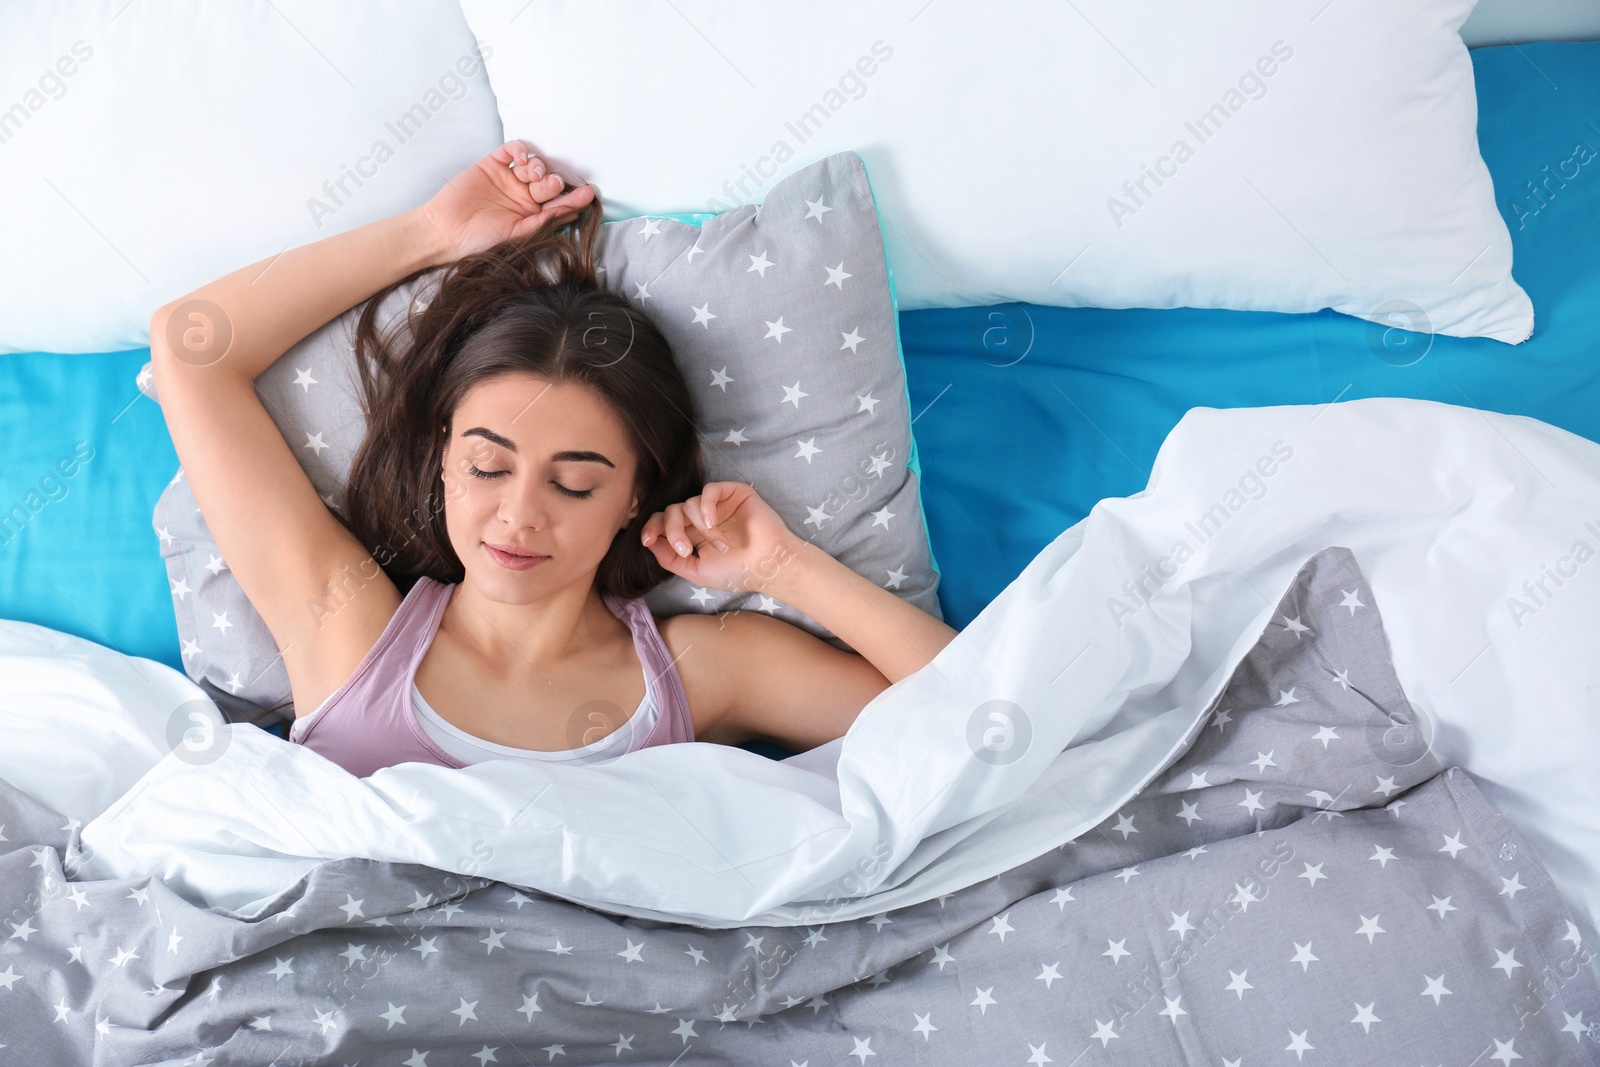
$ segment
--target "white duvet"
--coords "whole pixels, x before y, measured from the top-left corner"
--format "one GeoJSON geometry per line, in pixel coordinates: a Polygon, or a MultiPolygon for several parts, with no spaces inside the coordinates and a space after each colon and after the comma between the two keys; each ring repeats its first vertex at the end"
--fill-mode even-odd
{"type": "Polygon", "coordinates": [[[1102,504],[1052,542],[928,667],[879,695],[843,739],[780,764],[738,749],[701,743],[645,749],[595,767],[544,767],[495,762],[460,770],[406,763],[359,780],[314,752],[247,726],[226,726],[196,687],[172,669],[26,623],[0,622],[1,775],[83,825],[88,877],[160,876],[189,900],[253,915],[323,860],[344,855],[416,863],[523,885],[616,913],[718,926],[815,923],[869,915],[957,890],[1034,857],[1092,827],[1145,785],[1225,681],[1304,559],[1330,544],[1349,547],[1373,586],[1402,686],[1431,724],[1440,761],[1470,769],[1491,801],[1532,841],[1591,936],[1600,904],[1600,445],[1533,420],[1420,401],[1378,398],[1335,405],[1189,411],[1164,442],[1145,492],[1102,504]],[[195,756],[196,722],[227,735],[220,758],[195,756]],[[1009,720],[989,717],[997,700],[1016,706],[1009,720]]]}

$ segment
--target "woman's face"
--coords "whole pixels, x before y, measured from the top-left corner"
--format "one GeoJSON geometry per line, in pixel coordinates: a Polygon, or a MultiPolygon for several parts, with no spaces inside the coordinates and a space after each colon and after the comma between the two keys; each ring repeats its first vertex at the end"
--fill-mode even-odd
{"type": "Polygon", "coordinates": [[[551,383],[527,374],[506,374],[480,382],[470,390],[454,412],[450,426],[439,430],[446,438],[443,467],[446,524],[450,541],[474,586],[502,602],[529,602],[575,581],[590,582],[618,532],[638,513],[638,499],[633,487],[637,462],[623,425],[595,391],[584,385],[551,383]],[[513,568],[489,549],[490,545],[544,558],[530,567],[513,568]]]}

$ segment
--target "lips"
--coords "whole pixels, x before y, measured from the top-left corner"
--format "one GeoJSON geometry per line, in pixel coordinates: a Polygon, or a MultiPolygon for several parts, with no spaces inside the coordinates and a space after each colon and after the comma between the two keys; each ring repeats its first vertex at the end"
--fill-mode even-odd
{"type": "Polygon", "coordinates": [[[504,554],[521,558],[548,558],[534,552],[511,545],[483,542],[486,546],[504,554]]]}
{"type": "Polygon", "coordinates": [[[484,547],[487,555],[503,568],[513,571],[526,571],[541,565],[550,558],[542,555],[522,555],[515,549],[503,549],[485,542],[484,547]]]}

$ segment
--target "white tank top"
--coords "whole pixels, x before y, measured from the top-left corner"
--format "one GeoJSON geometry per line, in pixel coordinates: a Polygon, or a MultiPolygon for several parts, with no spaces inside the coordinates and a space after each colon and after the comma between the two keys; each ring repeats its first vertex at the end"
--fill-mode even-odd
{"type": "Polygon", "coordinates": [[[638,708],[626,723],[590,745],[559,751],[543,751],[503,745],[479,738],[444,719],[428,703],[414,683],[411,687],[412,702],[419,724],[434,742],[455,758],[469,765],[493,759],[519,759],[532,762],[590,761],[628,752],[636,737],[646,736],[654,727],[659,716],[659,707],[648,675],[645,679],[646,692],[638,708]]]}

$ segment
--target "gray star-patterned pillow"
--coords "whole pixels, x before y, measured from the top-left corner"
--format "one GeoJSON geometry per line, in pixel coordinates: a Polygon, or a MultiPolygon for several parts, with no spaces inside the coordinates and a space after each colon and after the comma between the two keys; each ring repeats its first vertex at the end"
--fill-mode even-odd
{"type": "MultiPolygon", "coordinates": [[[[702,226],[671,218],[626,219],[603,224],[595,251],[600,281],[644,310],[663,332],[697,401],[702,450],[709,480],[748,482],[796,531],[860,574],[939,618],[937,567],[926,532],[893,289],[877,212],[863,164],[855,153],[841,151],[778,181],[763,202],[706,218],[702,226]]],[[[228,570],[180,469],[158,500],[152,516],[170,578],[185,670],[234,722],[291,697],[289,680],[272,636],[228,570]]],[[[320,495],[341,518],[350,465],[364,434],[353,344],[360,304],[293,346],[257,378],[258,393],[320,495]]],[[[645,596],[657,616],[748,609],[774,614],[842,648],[848,647],[813,618],[767,596],[699,588],[673,576],[645,596]]],[[[434,271],[397,288],[379,308],[379,330],[385,330],[413,304],[426,304],[442,271],[434,271]]],[[[137,376],[140,389],[158,401],[148,363],[137,376]]]]}

